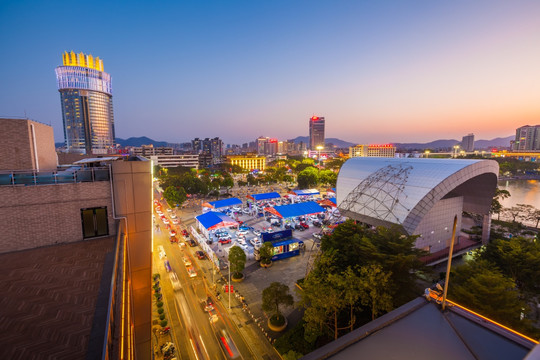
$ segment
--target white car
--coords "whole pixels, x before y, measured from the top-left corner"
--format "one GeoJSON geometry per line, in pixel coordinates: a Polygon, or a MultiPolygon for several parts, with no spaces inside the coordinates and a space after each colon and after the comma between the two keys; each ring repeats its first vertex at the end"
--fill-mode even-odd
{"type": "Polygon", "coordinates": [[[237,212],[242,210],[240,207],[236,206],[232,208],[233,210],[237,212]]]}
{"type": "Polygon", "coordinates": [[[261,241],[257,238],[252,238],[254,239],[249,240],[251,244],[255,247],[260,246],[262,245],[261,241]]]}
{"type": "Polygon", "coordinates": [[[179,224],[179,220],[177,219],[173,219],[172,222],[173,224],[178,225],[179,224]]]}
{"type": "Polygon", "coordinates": [[[250,214],[250,209],[246,208],[247,209],[243,209],[242,212],[245,214],[250,214]]]}
{"type": "Polygon", "coordinates": [[[165,210],[170,213],[172,212],[172,209],[168,208],[165,210]]]}
{"type": "Polygon", "coordinates": [[[176,219],[177,216],[173,213],[172,213],[169,215],[171,219],[176,219]]]}
{"type": "Polygon", "coordinates": [[[248,233],[248,231],[246,230],[238,230],[237,233],[239,235],[247,235],[248,233]]]}
{"type": "Polygon", "coordinates": [[[261,235],[261,231],[259,230],[253,230],[253,234],[257,236],[260,236],[261,235]]]}
{"type": "Polygon", "coordinates": [[[242,245],[246,245],[246,241],[245,238],[239,237],[235,240],[240,244],[242,245]]]}
{"type": "Polygon", "coordinates": [[[163,219],[162,217],[162,222],[165,224],[169,224],[170,223],[168,219],[165,217],[163,219]]]}
{"type": "Polygon", "coordinates": [[[187,270],[189,277],[196,277],[197,275],[197,274],[194,268],[192,267],[188,267],[187,270]]]}
{"type": "Polygon", "coordinates": [[[309,218],[310,220],[314,221],[318,220],[318,217],[315,215],[310,215],[309,218]]]}
{"type": "Polygon", "coordinates": [[[181,285],[176,273],[175,272],[171,272],[170,271],[169,276],[173,289],[175,290],[179,290],[181,289],[181,285]]]}
{"type": "Polygon", "coordinates": [[[183,259],[183,263],[184,261],[185,266],[191,266],[191,262],[188,257],[184,256],[183,259]]]}

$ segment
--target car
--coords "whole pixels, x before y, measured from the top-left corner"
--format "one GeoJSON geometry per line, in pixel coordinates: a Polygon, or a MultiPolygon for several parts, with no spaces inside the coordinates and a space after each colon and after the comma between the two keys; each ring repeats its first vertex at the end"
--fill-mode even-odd
{"type": "Polygon", "coordinates": [[[321,239],[323,235],[320,233],[317,233],[313,234],[313,236],[314,238],[319,240],[321,239]]]}
{"type": "Polygon", "coordinates": [[[308,229],[309,227],[309,225],[308,224],[304,222],[300,222],[300,224],[304,229],[308,229]]]}
{"type": "Polygon", "coordinates": [[[188,267],[187,270],[189,277],[196,277],[197,275],[197,274],[194,268],[192,267],[188,267]]]}
{"type": "Polygon", "coordinates": [[[172,271],[171,265],[170,264],[168,260],[164,260],[164,266],[167,273],[168,271],[168,273],[172,271]]]}
{"type": "Polygon", "coordinates": [[[231,238],[221,238],[217,241],[221,244],[226,244],[231,243],[232,239],[231,241],[231,238]]]}
{"type": "Polygon", "coordinates": [[[190,266],[192,265],[190,259],[186,256],[183,257],[183,261],[185,265],[186,266],[190,266]]]}
{"type": "Polygon", "coordinates": [[[170,213],[172,212],[172,209],[171,208],[167,208],[166,211],[170,213]]]}
{"type": "Polygon", "coordinates": [[[294,225],[294,229],[297,230],[303,231],[305,230],[303,226],[298,223],[294,225]]]}
{"type": "Polygon", "coordinates": [[[179,220],[175,218],[175,219],[172,220],[172,223],[175,225],[177,225],[181,222],[179,220]]]}
{"type": "Polygon", "coordinates": [[[173,213],[172,213],[169,215],[171,219],[175,219],[178,217],[173,213]]]}
{"type": "Polygon", "coordinates": [[[202,301],[202,306],[203,304],[204,311],[209,312],[212,310],[214,310],[214,305],[213,301],[211,297],[207,297],[207,299],[203,300],[202,301]]]}
{"type": "Polygon", "coordinates": [[[261,235],[261,231],[259,230],[253,230],[253,234],[257,236],[260,236],[261,235]]]}
{"type": "Polygon", "coordinates": [[[311,221],[317,221],[318,219],[319,218],[315,215],[310,215],[309,218],[311,221]]]}
{"type": "Polygon", "coordinates": [[[169,235],[172,236],[176,236],[177,235],[176,231],[171,229],[170,231],[169,229],[169,235]]]}
{"type": "Polygon", "coordinates": [[[313,225],[317,227],[321,227],[322,225],[322,223],[318,220],[314,221],[313,220],[313,225]]]}
{"type": "Polygon", "coordinates": [[[186,246],[185,242],[181,241],[177,242],[178,246],[181,247],[182,247],[186,246]]]}
{"type": "Polygon", "coordinates": [[[194,240],[190,239],[191,240],[187,240],[188,245],[191,247],[195,247],[197,244],[194,240]]]}
{"type": "Polygon", "coordinates": [[[219,319],[216,311],[212,307],[212,309],[208,311],[209,315],[209,321],[212,323],[214,323],[218,321],[219,319]]]}
{"type": "Polygon", "coordinates": [[[284,227],[286,228],[284,229],[294,229],[294,225],[290,224],[291,223],[286,223],[284,227]]]}
{"type": "Polygon", "coordinates": [[[200,251],[196,251],[195,254],[199,260],[202,260],[206,258],[206,254],[202,251],[198,250],[200,251]]]}
{"type": "Polygon", "coordinates": [[[239,237],[236,239],[236,243],[237,242],[242,245],[246,245],[246,242],[245,238],[241,237],[239,237]]]}
{"type": "Polygon", "coordinates": [[[179,242],[178,241],[178,239],[174,236],[170,236],[170,237],[169,239],[171,244],[179,242]]]}
{"type": "Polygon", "coordinates": [[[236,206],[232,208],[234,210],[232,211],[238,212],[242,210],[240,207],[236,206]]]}
{"type": "Polygon", "coordinates": [[[239,235],[247,235],[248,233],[248,231],[246,230],[238,230],[237,233],[239,235]]]}
{"type": "Polygon", "coordinates": [[[241,211],[245,214],[250,214],[251,210],[250,212],[250,209],[246,208],[241,211]]]}
{"type": "Polygon", "coordinates": [[[260,246],[262,245],[261,241],[257,238],[254,238],[248,241],[255,247],[260,246]]]}
{"type": "Polygon", "coordinates": [[[182,231],[182,235],[186,237],[186,236],[190,235],[189,234],[186,229],[183,229],[182,231]]]}
{"type": "Polygon", "coordinates": [[[176,273],[175,272],[171,272],[170,271],[169,276],[173,289],[176,290],[180,290],[181,288],[181,284],[176,273]]]}
{"type": "Polygon", "coordinates": [[[169,224],[170,223],[168,219],[165,217],[164,218],[163,216],[162,221],[164,224],[169,224]]]}

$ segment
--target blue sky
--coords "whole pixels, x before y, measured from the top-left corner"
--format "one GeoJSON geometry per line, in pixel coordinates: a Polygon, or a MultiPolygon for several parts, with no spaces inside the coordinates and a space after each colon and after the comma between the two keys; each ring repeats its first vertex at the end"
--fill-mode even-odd
{"type": "Polygon", "coordinates": [[[62,51],[86,52],[103,59],[105,70],[112,75],[116,133],[118,137],[145,136],[158,140],[184,142],[196,137],[222,137],[226,143],[248,142],[261,135],[285,139],[308,134],[308,118],[313,115],[326,116],[326,135],[357,143],[426,142],[441,138],[459,138],[470,132],[483,139],[511,135],[519,125],[540,124],[540,1],[252,1],[200,1],[0,1],[0,83],[0,116],[24,116],[53,125],[57,141],[63,139],[61,107],[53,69],[60,64],[62,51]]]}

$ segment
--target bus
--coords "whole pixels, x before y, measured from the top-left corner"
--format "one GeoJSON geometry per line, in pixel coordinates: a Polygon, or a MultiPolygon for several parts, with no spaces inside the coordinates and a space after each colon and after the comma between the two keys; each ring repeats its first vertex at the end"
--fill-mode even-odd
{"type": "MultiPolygon", "coordinates": [[[[272,261],[288,258],[294,256],[300,255],[300,250],[304,248],[304,242],[301,240],[292,238],[275,242],[272,242],[273,248],[273,254],[272,261]]],[[[260,247],[254,247],[254,257],[256,261],[260,260],[260,247]]]]}

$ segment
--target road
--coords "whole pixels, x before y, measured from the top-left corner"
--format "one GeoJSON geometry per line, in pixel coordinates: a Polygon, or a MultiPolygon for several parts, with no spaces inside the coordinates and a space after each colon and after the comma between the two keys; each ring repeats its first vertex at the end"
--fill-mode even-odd
{"type": "MultiPolygon", "coordinates": [[[[156,265],[156,269],[161,275],[162,290],[172,330],[170,336],[172,340],[177,346],[177,358],[184,359],[255,359],[248,345],[239,332],[235,324],[231,322],[225,309],[215,298],[213,292],[208,289],[204,278],[208,272],[207,265],[201,267],[198,261],[207,262],[209,260],[199,260],[194,257],[194,251],[198,248],[192,248],[169,242],[169,235],[156,213],[156,221],[162,228],[154,233],[154,261],[156,265]],[[174,291],[163,261],[156,250],[159,245],[163,246],[172,271],[176,273],[182,288],[174,291]],[[209,296],[213,299],[217,321],[211,322],[202,302],[209,296]],[[196,277],[189,277],[187,267],[184,263],[183,257],[188,258],[197,273],[196,277]]],[[[183,237],[179,234],[180,243],[183,237]]]]}

